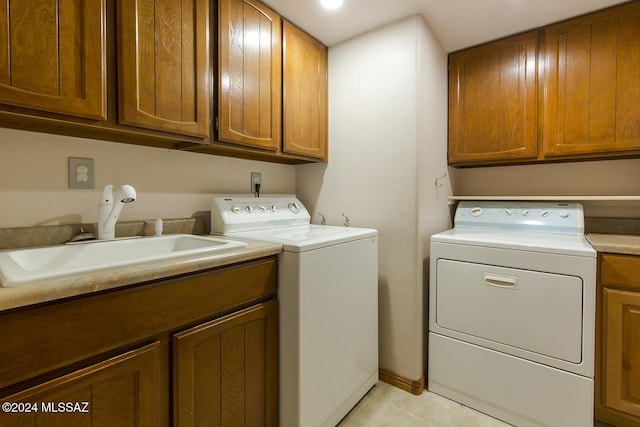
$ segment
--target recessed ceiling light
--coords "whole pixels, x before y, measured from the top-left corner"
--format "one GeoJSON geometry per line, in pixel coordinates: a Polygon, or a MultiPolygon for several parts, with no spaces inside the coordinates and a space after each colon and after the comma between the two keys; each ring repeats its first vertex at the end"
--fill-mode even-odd
{"type": "Polygon", "coordinates": [[[338,8],[342,5],[343,1],[344,0],[320,0],[321,5],[325,8],[328,9],[334,9],[338,8]]]}

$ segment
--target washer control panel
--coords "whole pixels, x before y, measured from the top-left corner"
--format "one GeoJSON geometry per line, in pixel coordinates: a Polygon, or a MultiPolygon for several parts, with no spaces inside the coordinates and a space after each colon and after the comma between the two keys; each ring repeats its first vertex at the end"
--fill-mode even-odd
{"type": "Polygon", "coordinates": [[[533,202],[485,201],[461,201],[457,207],[454,222],[454,227],[513,230],[557,234],[584,235],[584,216],[582,204],[575,203],[533,202]]]}
{"type": "Polygon", "coordinates": [[[255,230],[287,226],[310,224],[310,215],[301,202],[294,197],[214,197],[211,208],[211,234],[226,234],[235,232],[255,230]]]}

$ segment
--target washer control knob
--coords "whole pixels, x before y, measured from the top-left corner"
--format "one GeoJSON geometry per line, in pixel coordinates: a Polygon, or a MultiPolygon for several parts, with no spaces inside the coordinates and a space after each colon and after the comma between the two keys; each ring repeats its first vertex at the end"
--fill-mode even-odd
{"type": "Polygon", "coordinates": [[[480,207],[472,207],[469,212],[471,216],[476,217],[481,216],[483,213],[483,209],[480,207]]]}
{"type": "Polygon", "coordinates": [[[508,209],[506,209],[505,208],[504,213],[506,216],[510,216],[512,215],[512,211],[508,209]]]}
{"type": "Polygon", "coordinates": [[[258,207],[258,211],[261,213],[265,213],[266,211],[266,207],[261,205],[261,206],[258,207]]]}
{"type": "Polygon", "coordinates": [[[562,218],[567,218],[569,216],[569,212],[566,210],[562,210],[559,212],[559,216],[562,218]]]}
{"type": "Polygon", "coordinates": [[[300,212],[300,206],[295,202],[291,202],[287,204],[291,212],[296,213],[296,214],[300,212]]]}
{"type": "Polygon", "coordinates": [[[276,205],[271,205],[269,209],[270,209],[270,211],[275,213],[277,210],[276,205]]]}
{"type": "Polygon", "coordinates": [[[549,211],[545,211],[547,210],[543,211],[540,214],[541,217],[548,217],[549,215],[549,211]]]}
{"type": "Polygon", "coordinates": [[[235,214],[241,213],[239,212],[241,211],[240,207],[236,206],[232,206],[231,208],[231,212],[235,214]]]}
{"type": "Polygon", "coordinates": [[[250,213],[254,213],[252,212],[254,211],[252,206],[246,206],[245,211],[246,209],[246,212],[250,213]]]}
{"type": "Polygon", "coordinates": [[[522,211],[522,216],[529,216],[530,210],[528,209],[526,209],[522,211]]]}

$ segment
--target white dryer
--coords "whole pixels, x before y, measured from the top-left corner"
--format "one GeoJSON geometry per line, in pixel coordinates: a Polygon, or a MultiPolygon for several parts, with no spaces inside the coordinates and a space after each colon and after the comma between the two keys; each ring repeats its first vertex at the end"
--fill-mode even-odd
{"type": "Polygon", "coordinates": [[[373,229],[316,225],[310,224],[310,215],[297,199],[288,197],[219,197],[214,199],[211,213],[212,233],[283,244],[283,252],[278,258],[279,346],[279,403],[280,425],[284,427],[304,427],[334,426],[343,418],[378,380],[378,254],[377,231],[373,229]]]}
{"type": "Polygon", "coordinates": [[[517,426],[585,427],[593,425],[593,402],[596,253],[585,239],[583,211],[580,204],[529,202],[484,202],[461,202],[456,211],[454,229],[432,236],[430,265],[428,389],[437,393],[517,426]]]}

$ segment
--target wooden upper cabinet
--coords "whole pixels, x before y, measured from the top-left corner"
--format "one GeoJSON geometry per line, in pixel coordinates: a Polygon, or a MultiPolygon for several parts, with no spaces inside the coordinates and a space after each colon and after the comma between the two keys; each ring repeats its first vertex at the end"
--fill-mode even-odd
{"type": "Polygon", "coordinates": [[[634,2],[549,27],[545,32],[545,53],[546,65],[544,81],[544,146],[545,156],[554,156],[607,153],[611,154],[640,149],[640,2],[634,2]]]}
{"type": "Polygon", "coordinates": [[[325,160],[327,156],[327,48],[304,32],[285,20],[283,24],[283,131],[283,151],[287,153],[298,154],[325,160]]]}
{"type": "Polygon", "coordinates": [[[209,109],[209,10],[209,0],[120,0],[117,5],[118,59],[118,110],[120,123],[144,128],[200,137],[208,137],[210,132],[209,109]]]}
{"type": "Polygon", "coordinates": [[[282,82],[281,21],[279,15],[258,1],[252,0],[219,0],[219,28],[218,123],[218,140],[279,151],[281,143],[282,96],[281,92],[282,82]]]}
{"type": "Polygon", "coordinates": [[[524,159],[536,159],[538,150],[537,141],[537,71],[538,31],[528,33],[508,38],[450,55],[449,60],[449,163],[454,164],[500,161],[520,161],[524,159]]]}
{"type": "Polygon", "coordinates": [[[106,11],[105,0],[7,0],[0,3],[0,103],[44,111],[86,118],[106,120],[106,58],[105,25],[106,11]]]}

